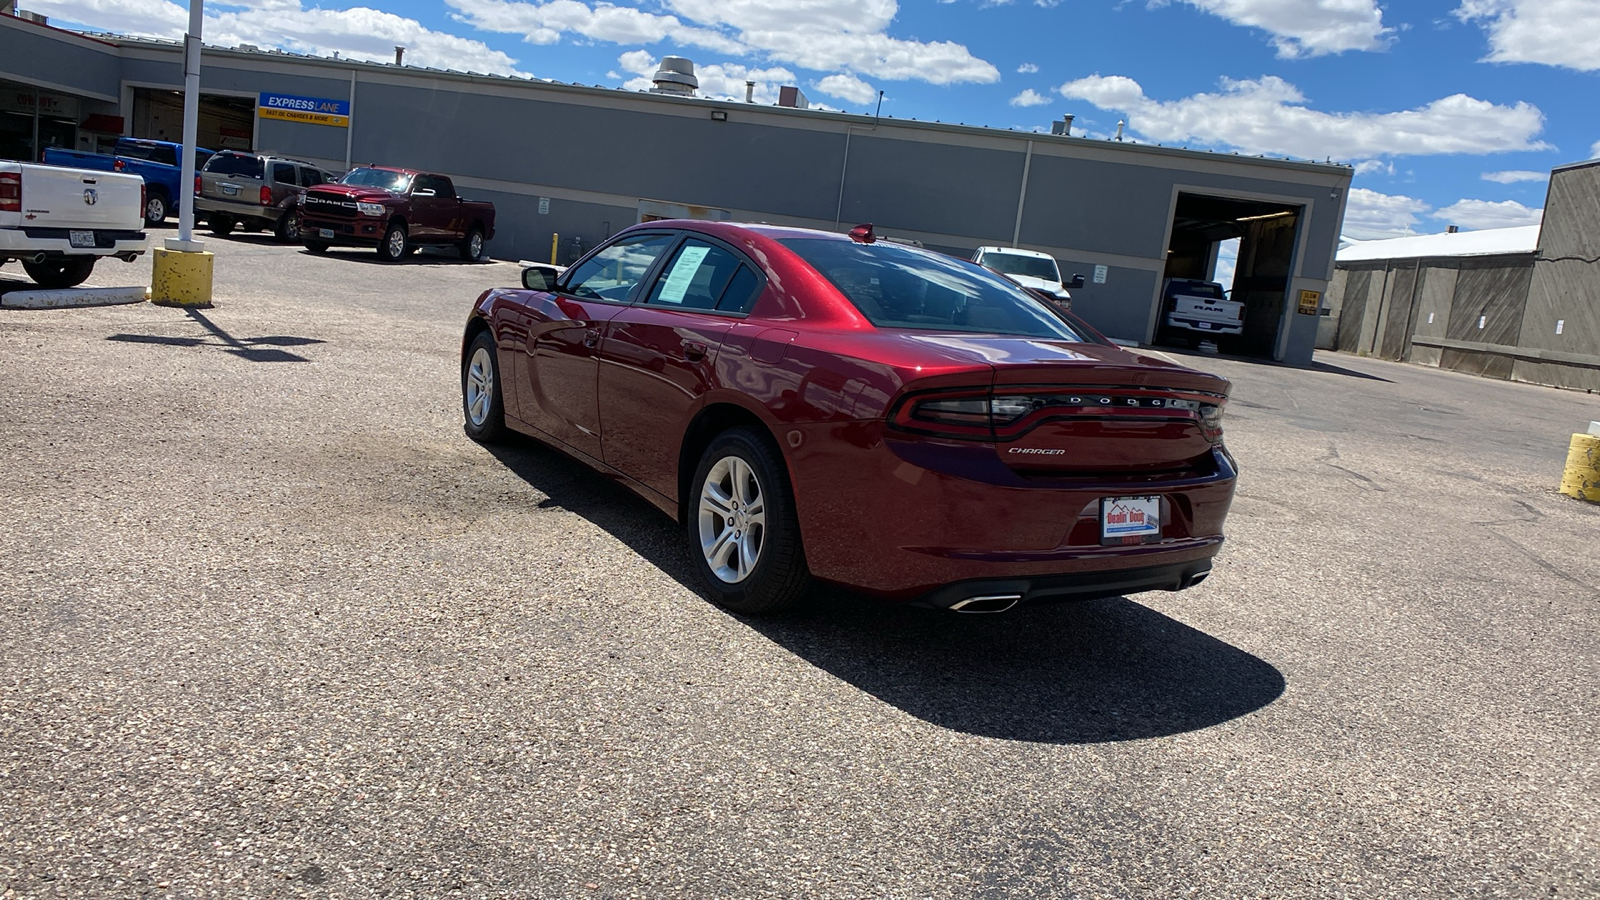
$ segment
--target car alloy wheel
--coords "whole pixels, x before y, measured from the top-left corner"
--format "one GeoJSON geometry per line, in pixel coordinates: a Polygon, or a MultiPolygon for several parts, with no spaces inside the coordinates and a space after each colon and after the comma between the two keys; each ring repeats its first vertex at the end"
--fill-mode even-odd
{"type": "Polygon", "coordinates": [[[810,580],[785,463],[778,447],[763,427],[738,426],[716,435],[702,453],[693,477],[685,486],[683,525],[706,595],[719,606],[749,616],[775,614],[793,607],[802,599],[810,580]]]}
{"type": "Polygon", "coordinates": [[[488,350],[481,346],[476,348],[469,362],[465,385],[465,400],[468,419],[475,426],[481,427],[487,418],[494,394],[493,383],[493,367],[488,350]]]}
{"type": "Polygon", "coordinates": [[[493,442],[505,435],[502,394],[497,369],[496,347],[490,332],[482,331],[473,339],[464,356],[462,370],[462,398],[465,421],[464,429],[469,437],[480,442],[493,442]]]}
{"type": "Polygon", "coordinates": [[[147,197],[145,212],[145,219],[148,224],[155,225],[162,223],[167,215],[167,206],[165,198],[156,193],[147,197]]]}
{"type": "Polygon", "coordinates": [[[484,239],[482,232],[474,228],[459,248],[464,261],[478,261],[483,257],[484,239]]]}
{"type": "Polygon", "coordinates": [[[740,457],[731,455],[718,460],[712,467],[701,487],[698,516],[701,551],[713,574],[725,583],[736,584],[746,579],[759,562],[766,532],[766,506],[762,485],[753,468],[740,457]]]}
{"type": "Polygon", "coordinates": [[[401,259],[407,252],[407,235],[404,226],[396,224],[389,228],[384,237],[383,242],[379,249],[379,254],[383,259],[392,261],[401,259]]]}

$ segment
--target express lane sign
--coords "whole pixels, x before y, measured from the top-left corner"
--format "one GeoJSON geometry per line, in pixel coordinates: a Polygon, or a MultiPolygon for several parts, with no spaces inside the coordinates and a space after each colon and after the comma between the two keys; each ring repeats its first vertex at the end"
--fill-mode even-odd
{"type": "Polygon", "coordinates": [[[338,127],[349,127],[350,117],[350,101],[261,92],[258,105],[258,114],[260,118],[281,120],[338,127]]]}

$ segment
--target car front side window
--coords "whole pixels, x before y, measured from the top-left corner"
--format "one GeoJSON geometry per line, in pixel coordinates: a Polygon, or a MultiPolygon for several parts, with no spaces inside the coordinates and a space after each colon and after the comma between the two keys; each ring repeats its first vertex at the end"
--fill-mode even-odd
{"type": "Polygon", "coordinates": [[[627,302],[633,291],[660,255],[674,241],[672,235],[648,234],[625,238],[601,250],[569,273],[564,292],[581,299],[600,300],[623,303],[627,302]]]}

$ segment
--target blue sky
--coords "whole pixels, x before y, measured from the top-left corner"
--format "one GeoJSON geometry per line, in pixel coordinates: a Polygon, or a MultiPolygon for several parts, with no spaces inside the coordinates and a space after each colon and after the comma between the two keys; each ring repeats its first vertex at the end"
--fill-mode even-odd
{"type": "MultiPolygon", "coordinates": [[[[387,0],[375,6],[294,0],[243,0],[207,5],[206,43],[247,44],[385,61],[403,43],[411,64],[621,87],[644,87],[661,55],[693,58],[706,94],[742,97],[746,79],[758,82],[758,99],[771,103],[782,84],[798,84],[815,104],[869,113],[881,89],[885,115],[1041,131],[1062,114],[1075,114],[1074,134],[1105,139],[1125,120],[1128,139],[1225,151],[1342,161],[1357,166],[1345,233],[1356,238],[1537,223],[1550,167],[1600,155],[1600,0],[1440,0],[1391,9],[1370,0],[1178,0],[1074,2],[1070,0],[614,0],[387,0]]],[[[21,0],[20,7],[48,14],[56,25],[169,38],[183,32],[187,7],[166,0],[21,0]]]]}

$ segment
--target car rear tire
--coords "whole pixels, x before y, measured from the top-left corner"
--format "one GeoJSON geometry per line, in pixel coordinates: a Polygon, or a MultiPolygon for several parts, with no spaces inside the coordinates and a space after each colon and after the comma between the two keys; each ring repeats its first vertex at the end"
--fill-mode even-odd
{"type": "Polygon", "coordinates": [[[48,289],[61,289],[75,287],[89,279],[97,259],[91,256],[66,257],[48,258],[40,262],[23,261],[23,266],[30,279],[42,287],[48,289]]]}
{"type": "Polygon", "coordinates": [[[504,421],[503,396],[498,365],[496,345],[490,332],[486,330],[479,333],[469,345],[462,362],[462,394],[465,432],[472,439],[481,443],[491,443],[503,439],[506,433],[504,421]]]}
{"type": "Polygon", "coordinates": [[[219,236],[226,236],[232,232],[236,223],[230,214],[213,213],[208,216],[208,225],[211,232],[219,236]]]}
{"type": "Polygon", "coordinates": [[[274,227],[274,233],[279,242],[290,243],[295,243],[299,241],[300,231],[297,209],[291,207],[280,217],[274,227]]]}
{"type": "Polygon", "coordinates": [[[702,455],[691,484],[685,520],[689,548],[702,581],[712,601],[733,612],[750,615],[771,615],[793,608],[804,595],[810,580],[786,469],[779,453],[763,435],[748,427],[738,427],[719,434],[702,455]]]}
{"type": "Polygon", "coordinates": [[[459,246],[460,255],[464,261],[473,262],[479,261],[482,257],[484,248],[484,236],[482,230],[473,228],[459,246]]]}
{"type": "Polygon", "coordinates": [[[168,215],[168,205],[166,197],[159,193],[151,192],[146,198],[144,217],[147,224],[152,226],[162,224],[168,215]]]}
{"type": "Polygon", "coordinates": [[[406,255],[409,245],[406,228],[403,223],[396,222],[390,225],[377,249],[378,257],[385,261],[397,261],[406,255]]]}

